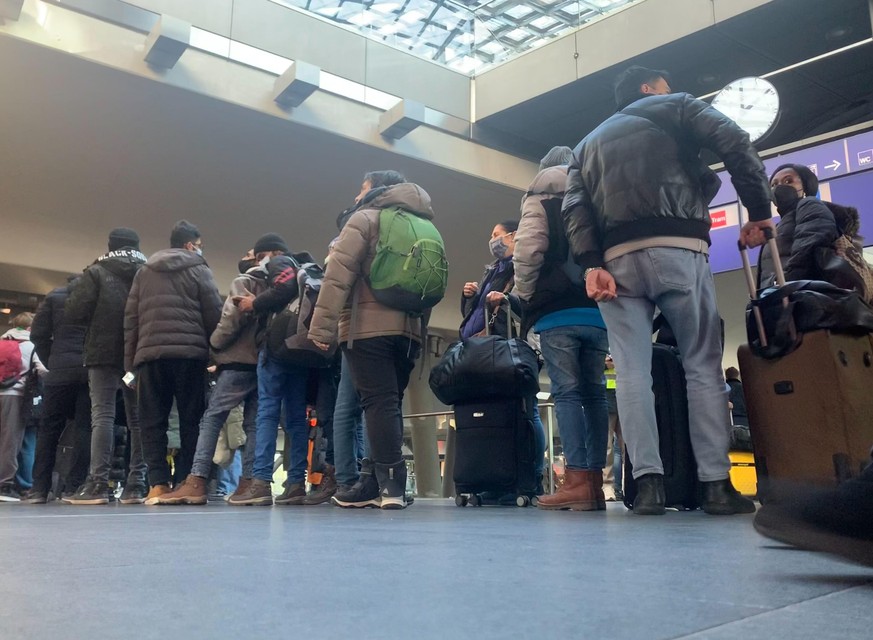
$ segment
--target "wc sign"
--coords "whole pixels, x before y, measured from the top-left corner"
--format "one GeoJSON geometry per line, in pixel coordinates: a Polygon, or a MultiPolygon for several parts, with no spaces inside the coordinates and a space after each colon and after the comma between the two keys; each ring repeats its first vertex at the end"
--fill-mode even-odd
{"type": "Polygon", "coordinates": [[[858,161],[858,166],[862,168],[873,167],[873,149],[862,151],[857,153],[858,161]]]}

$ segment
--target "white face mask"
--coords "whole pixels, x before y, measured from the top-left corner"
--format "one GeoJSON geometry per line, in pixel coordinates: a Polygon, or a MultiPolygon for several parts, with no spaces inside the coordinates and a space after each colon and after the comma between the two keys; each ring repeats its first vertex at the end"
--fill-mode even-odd
{"type": "Polygon", "coordinates": [[[196,247],[194,251],[198,256],[202,256],[203,254],[202,248],[196,247]]]}
{"type": "Polygon", "coordinates": [[[269,262],[271,258],[271,256],[267,255],[259,262],[260,267],[266,269],[267,265],[269,262]]]}

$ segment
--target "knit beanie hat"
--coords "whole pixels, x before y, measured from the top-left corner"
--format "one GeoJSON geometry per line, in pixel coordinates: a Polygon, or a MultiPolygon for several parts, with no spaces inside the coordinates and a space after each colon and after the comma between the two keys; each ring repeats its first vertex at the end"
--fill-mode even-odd
{"type": "Polygon", "coordinates": [[[801,179],[804,191],[807,196],[814,196],[818,193],[819,187],[819,182],[817,177],[808,166],[800,164],[795,164],[790,163],[781,165],[774,170],[770,177],[771,183],[776,174],[785,169],[792,169],[798,174],[801,179]]]}
{"type": "Polygon", "coordinates": [[[267,233],[260,237],[255,244],[253,249],[255,254],[272,251],[280,251],[284,253],[289,253],[290,251],[287,245],[282,237],[275,233],[267,233]]]}
{"type": "Polygon", "coordinates": [[[108,248],[111,252],[125,247],[129,247],[134,249],[139,250],[139,246],[140,238],[135,230],[128,228],[120,227],[112,230],[109,235],[108,244],[108,248]]]}

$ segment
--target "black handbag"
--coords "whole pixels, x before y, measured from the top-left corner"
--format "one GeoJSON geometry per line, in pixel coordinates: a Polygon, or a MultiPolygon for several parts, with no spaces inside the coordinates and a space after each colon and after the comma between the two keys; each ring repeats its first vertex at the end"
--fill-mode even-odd
{"type": "Polygon", "coordinates": [[[759,293],[757,299],[750,301],[746,313],[748,343],[759,356],[766,358],[778,358],[791,352],[801,344],[803,333],[820,330],[829,330],[836,333],[863,334],[873,332],[873,309],[855,292],[837,287],[827,282],[814,280],[787,281],[783,286],[765,288],[759,293]],[[766,340],[761,341],[755,313],[759,309],[766,340]]]}
{"type": "MultiPolygon", "coordinates": [[[[511,337],[513,322],[511,316],[507,324],[507,336],[490,335],[470,338],[466,341],[453,344],[431,371],[429,378],[430,389],[443,404],[452,405],[459,402],[497,398],[523,398],[535,394],[539,389],[539,361],[536,351],[521,338],[511,337]]],[[[491,327],[486,305],[486,327],[491,327]]]]}

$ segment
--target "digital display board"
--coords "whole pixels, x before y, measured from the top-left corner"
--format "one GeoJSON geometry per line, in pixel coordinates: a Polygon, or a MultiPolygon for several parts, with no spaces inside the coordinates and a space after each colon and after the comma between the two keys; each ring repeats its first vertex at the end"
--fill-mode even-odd
{"type": "MultiPolygon", "coordinates": [[[[861,220],[861,235],[868,239],[864,244],[873,244],[873,170],[873,139],[873,130],[841,139],[771,157],[763,160],[768,176],[781,164],[803,164],[809,167],[820,179],[820,198],[858,208],[861,220]]],[[[713,223],[711,233],[710,263],[713,274],[743,268],[737,245],[741,209],[736,192],[726,171],[721,171],[717,174],[722,180],[722,186],[712,202],[710,213],[713,223]]],[[[758,249],[749,254],[753,264],[757,261],[758,249]]],[[[747,213],[743,210],[741,219],[747,219],[747,213]]]]}

